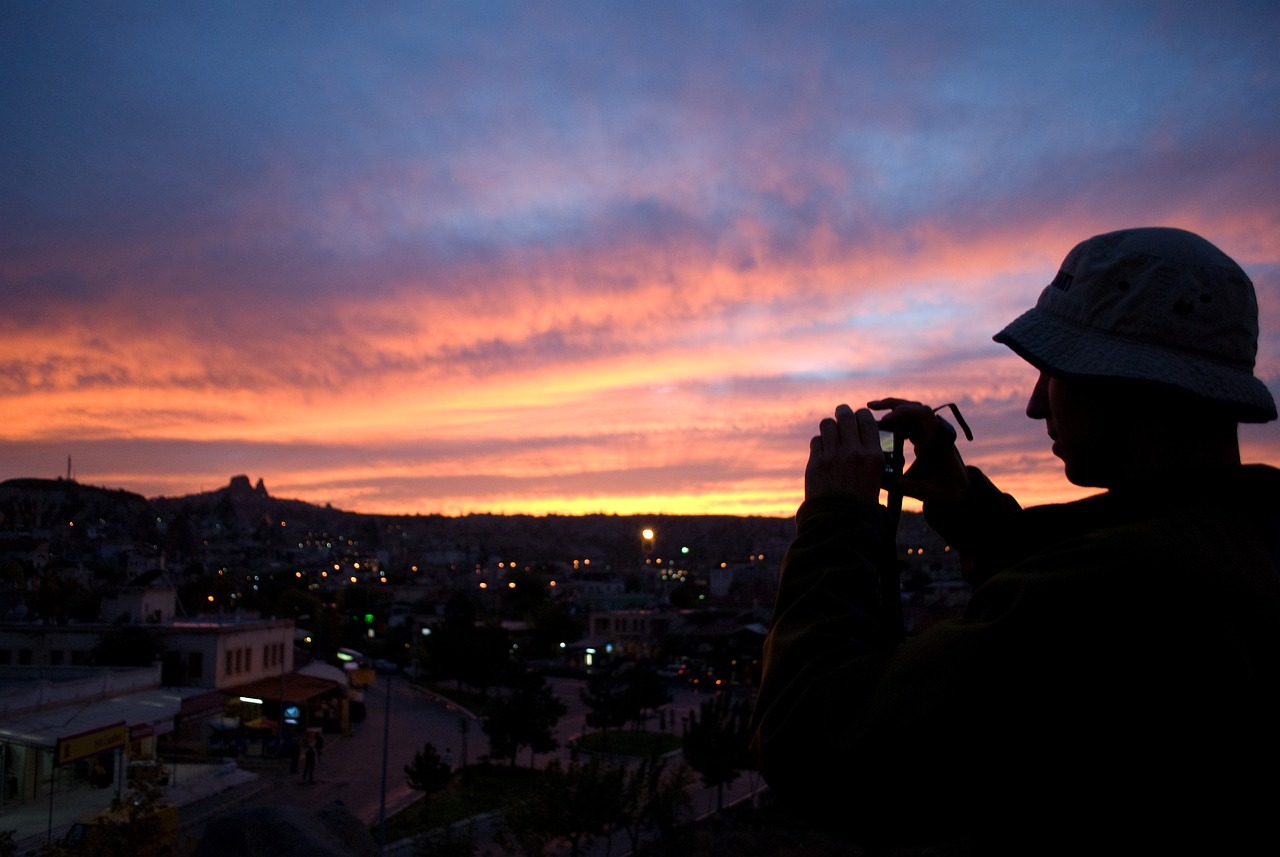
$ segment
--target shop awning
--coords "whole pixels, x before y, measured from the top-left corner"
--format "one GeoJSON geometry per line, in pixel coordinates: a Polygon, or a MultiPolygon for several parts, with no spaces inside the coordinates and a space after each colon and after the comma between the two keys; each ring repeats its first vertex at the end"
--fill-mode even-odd
{"type": "Polygon", "coordinates": [[[225,689],[223,693],[228,696],[245,696],[264,700],[283,701],[301,704],[313,698],[340,691],[341,686],[336,682],[321,678],[294,673],[290,673],[280,677],[263,679],[253,682],[225,689]]]}
{"type": "Polygon", "coordinates": [[[95,731],[122,722],[132,731],[148,725],[156,736],[172,732],[181,706],[181,696],[172,690],[151,690],[87,702],[80,702],[28,712],[8,718],[0,726],[0,739],[11,742],[53,751],[59,740],[95,731]]]}

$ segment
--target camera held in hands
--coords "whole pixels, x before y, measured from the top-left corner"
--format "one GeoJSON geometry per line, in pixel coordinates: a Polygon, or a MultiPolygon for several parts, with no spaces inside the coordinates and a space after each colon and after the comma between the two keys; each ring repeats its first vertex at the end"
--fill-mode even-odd
{"type": "Polygon", "coordinates": [[[881,428],[880,433],[880,443],[885,460],[881,486],[890,487],[903,472],[905,465],[904,442],[903,436],[881,428]]]}
{"type": "MultiPolygon", "coordinates": [[[[884,428],[882,420],[879,424],[880,430],[880,443],[885,460],[885,465],[882,480],[882,487],[892,490],[898,478],[903,474],[905,467],[904,443],[905,436],[884,428]]],[[[968,440],[973,441],[973,433],[955,403],[948,403],[929,409],[936,413],[945,409],[949,409],[968,440]]],[[[955,430],[944,420],[938,420],[939,431],[946,433],[951,441],[955,440],[955,430]]]]}

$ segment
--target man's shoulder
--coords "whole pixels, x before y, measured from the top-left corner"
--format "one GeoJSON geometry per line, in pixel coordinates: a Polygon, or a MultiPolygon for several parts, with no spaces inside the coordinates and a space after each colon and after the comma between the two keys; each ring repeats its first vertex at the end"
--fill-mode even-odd
{"type": "Polygon", "coordinates": [[[1263,489],[1270,492],[1280,489],[1280,468],[1271,465],[1259,463],[1243,464],[1238,470],[1238,478],[1242,486],[1248,489],[1263,489]]]}
{"type": "Polygon", "coordinates": [[[1192,565],[1274,543],[1280,530],[1280,469],[1264,464],[1252,464],[1231,468],[1210,484],[1170,484],[1163,489],[1132,495],[1105,493],[1067,503],[1028,508],[1021,522],[1025,538],[1040,538],[1039,547],[1028,554],[1078,555],[1094,552],[1110,557],[1110,563],[1135,567],[1192,565]]]}

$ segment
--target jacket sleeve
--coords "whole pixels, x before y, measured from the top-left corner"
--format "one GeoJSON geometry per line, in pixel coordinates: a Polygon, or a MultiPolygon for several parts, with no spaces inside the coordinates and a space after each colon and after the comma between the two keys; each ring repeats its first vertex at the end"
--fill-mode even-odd
{"type": "Polygon", "coordinates": [[[897,588],[896,559],[888,514],[881,506],[831,501],[803,504],[797,515],[797,536],[784,558],[772,625],[765,646],[761,683],[753,715],[753,750],[763,776],[777,799],[798,809],[814,823],[837,832],[856,829],[864,845],[901,836],[904,829],[922,837],[955,828],[961,806],[955,799],[957,781],[924,773],[963,764],[959,758],[940,759],[929,742],[934,735],[965,732],[992,696],[989,678],[969,668],[991,639],[984,627],[935,627],[926,639],[901,640],[900,605],[885,593],[897,588]],[[908,815],[922,806],[930,808],[926,816],[908,815]]]}
{"type": "Polygon", "coordinates": [[[964,498],[958,502],[930,501],[925,503],[923,510],[925,521],[959,552],[965,580],[975,585],[987,580],[1011,561],[1010,544],[1011,523],[1021,510],[1015,498],[1001,491],[976,467],[966,467],[970,486],[964,498]]]}
{"type": "MultiPolygon", "coordinates": [[[[822,814],[818,804],[837,792],[828,787],[836,762],[857,745],[859,711],[866,711],[880,671],[900,640],[901,617],[898,599],[884,597],[898,586],[892,533],[887,511],[878,505],[832,500],[804,503],[797,515],[797,536],[783,560],[772,625],[765,644],[762,678],[753,715],[753,748],[764,777],[777,794],[795,799],[822,814]]],[[[872,770],[872,765],[862,771],[855,768],[839,775],[856,779],[872,770]]]]}

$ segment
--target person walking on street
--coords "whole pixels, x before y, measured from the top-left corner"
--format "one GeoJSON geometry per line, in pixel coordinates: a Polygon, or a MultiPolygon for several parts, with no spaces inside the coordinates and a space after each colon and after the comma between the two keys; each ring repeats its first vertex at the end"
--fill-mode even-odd
{"type": "Polygon", "coordinates": [[[308,743],[305,750],[302,778],[303,782],[309,783],[314,781],[314,776],[317,754],[314,746],[308,743]]]}

